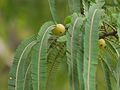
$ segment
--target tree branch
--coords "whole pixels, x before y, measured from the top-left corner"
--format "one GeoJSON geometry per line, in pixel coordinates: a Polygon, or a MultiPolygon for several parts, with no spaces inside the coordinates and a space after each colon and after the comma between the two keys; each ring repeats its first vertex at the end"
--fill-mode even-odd
{"type": "Polygon", "coordinates": [[[117,31],[112,31],[114,32],[105,33],[98,38],[104,38],[108,36],[116,36],[114,37],[118,38],[116,37],[117,31]]]}

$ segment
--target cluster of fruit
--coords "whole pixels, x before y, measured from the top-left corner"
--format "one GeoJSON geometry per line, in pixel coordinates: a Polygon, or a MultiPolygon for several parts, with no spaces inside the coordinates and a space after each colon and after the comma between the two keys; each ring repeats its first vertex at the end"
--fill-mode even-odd
{"type": "MultiPolygon", "coordinates": [[[[57,24],[53,30],[54,31],[52,31],[54,35],[59,36],[63,35],[64,34],[66,30],[65,31],[65,26],[62,24],[57,24]]],[[[106,45],[105,40],[103,39],[99,39],[99,46],[102,50],[106,45]]]]}

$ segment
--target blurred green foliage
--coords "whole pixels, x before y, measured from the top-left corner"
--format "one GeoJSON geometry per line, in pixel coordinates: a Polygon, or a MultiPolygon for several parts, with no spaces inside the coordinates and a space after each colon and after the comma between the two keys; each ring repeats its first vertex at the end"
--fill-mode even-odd
{"type": "MultiPolygon", "coordinates": [[[[0,52],[3,52],[1,53],[0,54],[0,90],[7,90],[7,83],[9,68],[11,64],[11,61],[14,55],[15,50],[18,45],[21,41],[22,40],[36,33],[39,29],[42,24],[47,21],[52,20],[49,8],[48,1],[46,0],[0,0],[0,40],[2,40],[0,43],[0,52]]],[[[66,15],[67,17],[68,11],[68,6],[64,5],[67,3],[67,0],[57,0],[58,16],[59,14],[60,19],[59,18],[60,22],[58,23],[63,23],[62,19],[63,20],[66,15]]]]}

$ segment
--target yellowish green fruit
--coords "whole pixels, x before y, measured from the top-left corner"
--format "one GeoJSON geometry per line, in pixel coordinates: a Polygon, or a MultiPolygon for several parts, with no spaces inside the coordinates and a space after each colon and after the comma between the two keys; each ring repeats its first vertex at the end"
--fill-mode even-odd
{"type": "Polygon", "coordinates": [[[65,28],[63,24],[57,24],[53,30],[53,34],[59,36],[63,35],[65,32],[65,28]]]}
{"type": "Polygon", "coordinates": [[[105,49],[106,43],[104,39],[99,39],[99,47],[103,49],[104,47],[105,49]]]}

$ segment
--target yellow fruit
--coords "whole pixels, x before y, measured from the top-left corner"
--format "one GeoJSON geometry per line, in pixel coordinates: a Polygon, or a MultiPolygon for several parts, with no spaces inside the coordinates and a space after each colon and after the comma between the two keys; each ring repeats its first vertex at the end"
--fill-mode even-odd
{"type": "Polygon", "coordinates": [[[65,29],[64,25],[60,24],[57,24],[53,30],[53,34],[59,36],[63,35],[65,33],[65,29]]]}
{"type": "Polygon", "coordinates": [[[106,45],[106,43],[104,39],[99,39],[99,47],[103,49],[106,45]]]}

